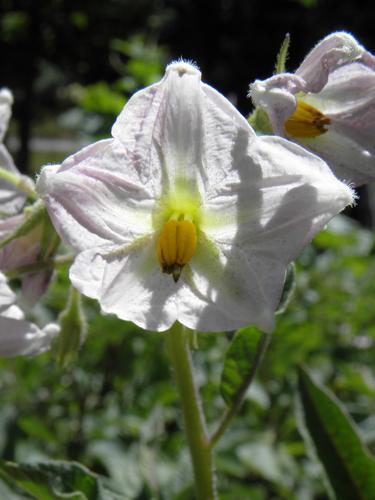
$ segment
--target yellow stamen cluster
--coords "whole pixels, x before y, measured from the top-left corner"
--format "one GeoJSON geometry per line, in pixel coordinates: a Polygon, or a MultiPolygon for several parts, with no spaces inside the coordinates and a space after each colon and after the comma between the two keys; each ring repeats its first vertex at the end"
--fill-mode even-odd
{"type": "Polygon", "coordinates": [[[168,274],[172,274],[174,281],[177,282],[181,274],[183,268],[190,260],[195,253],[197,242],[197,234],[196,227],[194,223],[181,216],[177,219],[172,218],[164,224],[157,242],[157,256],[163,272],[168,274]]]}
{"type": "Polygon", "coordinates": [[[296,109],[294,113],[285,123],[284,127],[286,132],[291,136],[297,138],[303,138],[316,137],[323,134],[327,131],[327,127],[331,122],[330,118],[329,118],[312,106],[298,99],[296,109]]]}

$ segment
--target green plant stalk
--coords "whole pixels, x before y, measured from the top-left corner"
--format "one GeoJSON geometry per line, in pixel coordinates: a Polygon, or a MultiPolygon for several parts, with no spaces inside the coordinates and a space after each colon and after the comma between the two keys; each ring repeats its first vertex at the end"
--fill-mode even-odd
{"type": "Polygon", "coordinates": [[[235,399],[232,405],[226,410],[216,431],[212,435],[210,442],[211,447],[213,448],[225,432],[240,409],[247,392],[263,359],[265,353],[271,340],[271,335],[269,334],[263,333],[262,337],[259,342],[253,365],[252,367],[236,395],[235,399]]]}
{"type": "Polygon", "coordinates": [[[38,197],[33,187],[32,181],[26,176],[20,174],[14,173],[0,166],[0,179],[5,181],[11,184],[15,187],[20,191],[25,193],[29,198],[37,201],[38,197]]]}
{"type": "Polygon", "coordinates": [[[217,499],[212,454],[198,392],[193,377],[193,368],[188,336],[183,326],[176,322],[165,334],[167,347],[171,360],[175,376],[177,388],[180,397],[185,429],[192,461],[195,483],[196,494],[197,500],[212,500],[217,499]]]}

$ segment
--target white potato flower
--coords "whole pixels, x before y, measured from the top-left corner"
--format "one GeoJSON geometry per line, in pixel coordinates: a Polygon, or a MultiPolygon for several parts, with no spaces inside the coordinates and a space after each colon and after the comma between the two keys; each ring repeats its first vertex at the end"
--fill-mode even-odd
{"type": "Polygon", "coordinates": [[[278,137],[257,137],[247,122],[224,96],[201,81],[201,72],[193,65],[180,61],[169,65],[161,81],[135,94],[129,101],[113,126],[113,138],[92,144],[64,161],[61,166],[44,166],[37,184],[37,190],[44,200],[54,225],[63,240],[74,248],[78,254],[70,271],[71,282],[80,292],[99,301],[103,311],[133,322],[146,329],[164,331],[178,321],[187,327],[201,331],[226,331],[253,323],[268,333],[273,329],[275,312],[282,292],[287,266],[329,220],[354,199],[351,189],[335,178],[324,161],[295,144],[278,137]]]}

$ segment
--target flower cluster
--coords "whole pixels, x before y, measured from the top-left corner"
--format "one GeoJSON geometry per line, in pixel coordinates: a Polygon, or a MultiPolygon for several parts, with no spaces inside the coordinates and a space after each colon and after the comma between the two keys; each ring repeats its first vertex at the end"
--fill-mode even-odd
{"type": "MultiPolygon", "coordinates": [[[[24,208],[28,195],[35,195],[33,181],[29,178],[20,174],[3,142],[11,114],[11,107],[13,100],[12,94],[6,89],[1,89],[0,94],[0,214],[0,356],[29,355],[39,354],[50,348],[51,342],[59,330],[57,325],[51,324],[41,330],[35,324],[25,321],[23,312],[15,303],[16,297],[7,284],[4,273],[22,269],[50,256],[57,249],[58,239],[56,233],[50,229],[51,225],[44,209],[40,202],[31,207],[24,208]]],[[[23,302],[32,306],[45,291],[51,276],[51,270],[42,270],[33,272],[22,274],[22,286],[23,302]]]]}
{"type": "MultiPolygon", "coordinates": [[[[353,202],[354,196],[351,186],[374,180],[375,58],[346,33],[334,33],[323,40],[310,52],[295,73],[281,73],[251,85],[251,96],[255,105],[268,116],[268,129],[255,132],[246,120],[225,97],[201,80],[201,72],[193,65],[182,60],[169,65],[162,80],[136,93],[129,101],[113,125],[111,138],[94,143],[68,158],[60,165],[48,165],[42,169],[36,188],[41,200],[28,212],[20,213],[26,196],[4,180],[0,185],[1,212],[7,216],[0,221],[0,269],[5,272],[50,259],[58,245],[57,235],[74,250],[76,257],[70,271],[71,284],[84,295],[98,300],[104,313],[111,313],[149,330],[166,331],[176,322],[199,331],[226,331],[253,324],[266,332],[272,332],[288,266],[331,218],[353,202]],[[55,229],[47,227],[45,206],[55,229]]],[[[50,277],[50,271],[31,273],[22,285],[34,298],[42,293],[50,277]]],[[[3,90],[0,94],[0,140],[4,134],[10,114],[11,94],[3,90]]],[[[17,173],[9,155],[2,145],[0,151],[3,169],[17,173]]],[[[1,276],[6,308],[15,300],[4,278],[1,276]]],[[[6,352],[40,352],[47,345],[44,341],[30,350],[9,348],[6,352]]],[[[51,337],[42,330],[36,329],[37,339],[51,337]]],[[[7,308],[0,319],[9,317],[7,308]]]]}

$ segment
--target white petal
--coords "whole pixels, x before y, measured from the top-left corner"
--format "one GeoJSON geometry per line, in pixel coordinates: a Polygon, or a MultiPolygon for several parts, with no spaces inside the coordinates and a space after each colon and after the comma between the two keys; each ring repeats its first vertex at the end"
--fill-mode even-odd
{"type": "Polygon", "coordinates": [[[375,149],[372,143],[368,143],[369,149],[361,145],[363,141],[363,137],[351,138],[354,134],[352,130],[348,130],[338,125],[332,124],[326,133],[316,138],[304,138],[300,140],[300,143],[323,158],[330,166],[335,174],[346,182],[356,186],[375,180],[375,149]]]}
{"type": "Polygon", "coordinates": [[[357,125],[369,125],[374,126],[374,121],[375,76],[375,71],[367,66],[357,62],[340,68],[331,73],[325,87],[317,94],[309,94],[305,96],[303,100],[318,108],[321,111],[334,119],[345,119],[350,120],[354,118],[361,121],[357,125]],[[368,113],[372,113],[372,119],[368,124],[368,113]]]}
{"type": "MultiPolygon", "coordinates": [[[[251,324],[256,325],[264,331],[269,332],[273,329],[275,304],[270,302],[269,297],[264,292],[258,274],[258,270],[253,267],[248,257],[241,248],[234,246],[218,245],[210,250],[206,245],[200,245],[190,264],[191,276],[183,277],[186,285],[180,294],[178,321],[190,328],[200,331],[222,331],[231,330],[251,324]]],[[[272,274],[277,286],[282,287],[284,279],[285,268],[283,266],[281,277],[274,273],[272,274]]]]}
{"type": "Polygon", "coordinates": [[[155,240],[146,244],[127,254],[109,248],[101,247],[97,249],[88,250],[79,254],[70,270],[70,278],[74,286],[82,293],[88,296],[99,300],[103,312],[116,314],[120,319],[131,321],[143,328],[158,331],[167,330],[177,320],[177,293],[181,284],[176,285],[171,277],[162,273],[156,255],[156,249],[155,240]]]}
{"type": "Polygon", "coordinates": [[[4,274],[0,272],[0,314],[2,313],[12,305],[13,305],[16,299],[15,295],[8,285],[7,280],[4,274]]]}
{"type": "Polygon", "coordinates": [[[217,196],[217,192],[221,190],[223,184],[226,185],[230,176],[238,167],[234,158],[238,150],[245,147],[247,153],[247,147],[255,140],[256,136],[246,120],[225,97],[220,94],[214,89],[204,84],[202,87],[204,98],[202,104],[204,120],[204,129],[203,133],[204,147],[205,169],[204,175],[205,181],[205,190],[204,199],[207,200],[217,196]]]}
{"type": "Polygon", "coordinates": [[[11,107],[13,103],[13,97],[11,92],[5,88],[0,89],[0,142],[2,142],[7,129],[8,128],[9,120],[11,116],[11,107]]]}
{"type": "MultiPolygon", "coordinates": [[[[25,203],[26,195],[18,190],[13,186],[5,181],[0,181],[0,215],[10,215],[19,212],[25,203]]],[[[0,167],[1,167],[13,173],[20,175],[17,168],[15,166],[13,160],[4,145],[0,143],[0,167]]],[[[1,134],[1,126],[0,128],[0,136],[1,134]]]]}
{"type": "Polygon", "coordinates": [[[69,158],[58,169],[54,166],[44,167],[37,184],[37,190],[44,199],[55,226],[62,238],[77,250],[113,242],[121,244],[152,230],[152,211],[154,200],[147,187],[143,185],[133,165],[130,165],[125,149],[119,141],[111,139],[95,143],[69,158]]]}
{"type": "MultiPolygon", "coordinates": [[[[200,248],[191,261],[195,285],[199,292],[195,298],[201,302],[201,316],[198,329],[214,331],[216,319],[220,323],[226,315],[225,324],[234,328],[248,324],[255,324],[266,332],[272,329],[274,312],[280,299],[287,266],[325,225],[336,214],[353,201],[353,195],[349,187],[337,180],[325,163],[299,146],[277,137],[260,137],[249,146],[248,157],[242,153],[238,158],[234,157],[238,169],[228,176],[227,187],[217,198],[206,204],[207,216],[201,228],[213,242],[212,249],[205,252],[200,248]],[[217,316],[216,308],[220,309],[222,316],[217,316]],[[205,308],[204,300],[210,302],[205,308]]],[[[191,316],[192,307],[189,319],[184,318],[182,322],[189,322],[188,326],[193,325],[194,320],[191,316]]]]}
{"type": "Polygon", "coordinates": [[[204,135],[202,109],[202,93],[201,74],[194,66],[183,62],[177,62],[169,65],[162,81],[137,93],[131,98],[118,118],[112,130],[113,136],[122,141],[131,159],[146,179],[155,179],[155,184],[163,184],[164,189],[174,189],[176,183],[183,181],[190,189],[202,191],[204,182],[204,135]]]}
{"type": "Polygon", "coordinates": [[[1,316],[0,319],[0,356],[9,357],[22,355],[33,356],[46,351],[50,348],[51,342],[56,333],[56,329],[45,328],[47,330],[41,330],[35,325],[27,321],[1,316]]]}
{"type": "MultiPolygon", "coordinates": [[[[25,195],[8,183],[4,181],[0,181],[0,214],[8,214],[6,215],[17,213],[22,207],[25,201],[25,195]]],[[[8,89],[4,88],[0,90],[0,142],[1,144],[8,127],[9,120],[11,116],[11,108],[13,101],[13,97],[11,93],[8,89]]],[[[1,167],[14,173],[19,173],[14,164],[12,159],[4,145],[0,144],[0,167],[1,167]]]]}
{"type": "Polygon", "coordinates": [[[295,73],[306,81],[306,91],[314,93],[319,92],[327,83],[330,72],[341,66],[354,61],[360,58],[364,52],[363,48],[350,34],[343,32],[338,32],[330,35],[325,38],[316,45],[306,57],[295,73]]]}
{"type": "MultiPolygon", "coordinates": [[[[309,187],[316,192],[316,210],[320,210],[330,218],[353,201],[351,189],[336,179],[324,161],[299,146],[281,138],[280,137],[259,137],[248,146],[245,139],[241,147],[240,140],[233,156],[233,163],[237,168],[228,171],[226,182],[217,191],[217,197],[207,200],[205,204],[205,212],[202,218],[201,229],[216,241],[228,243],[234,238],[238,238],[239,231],[249,234],[251,238],[261,228],[266,226],[280,208],[282,201],[287,194],[302,186],[309,187]],[[325,198],[326,193],[331,206],[321,203],[325,198]]],[[[293,196],[289,202],[293,203],[293,196]]],[[[313,216],[315,212],[308,212],[313,216]]]]}

